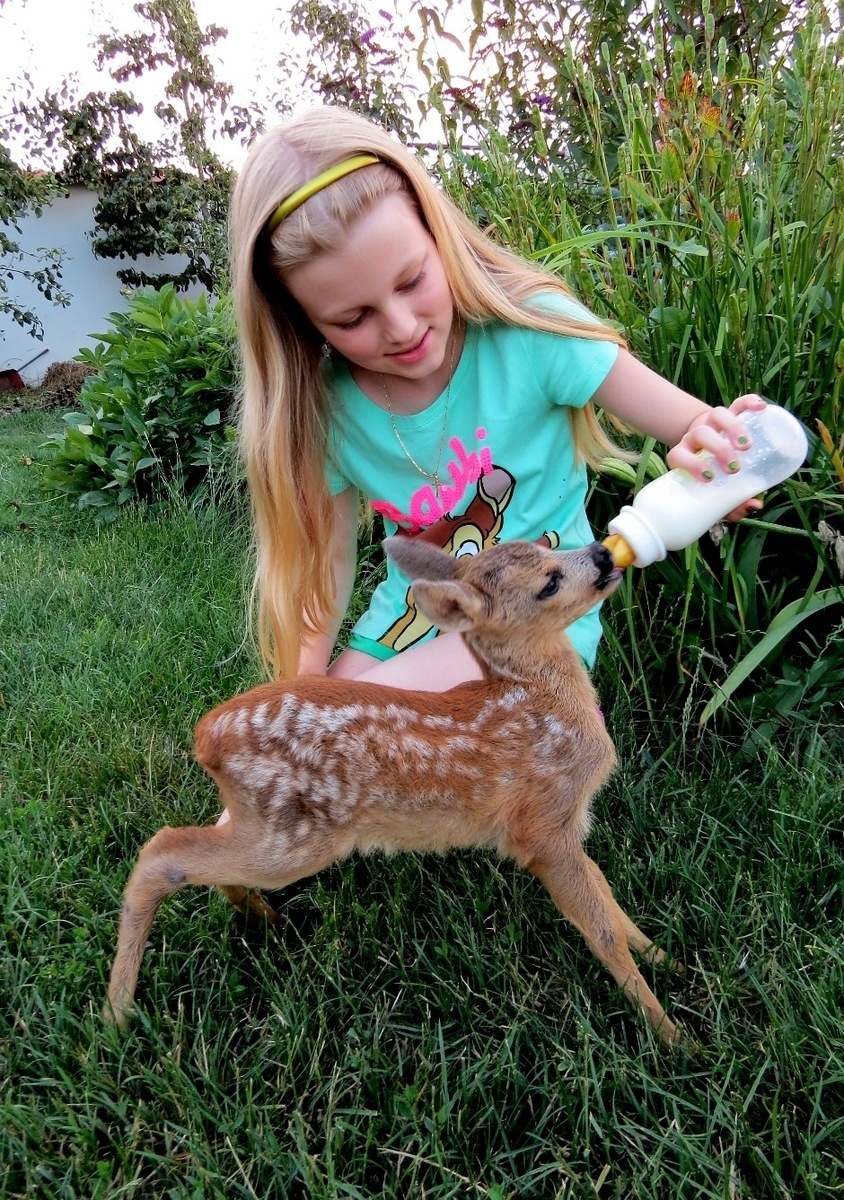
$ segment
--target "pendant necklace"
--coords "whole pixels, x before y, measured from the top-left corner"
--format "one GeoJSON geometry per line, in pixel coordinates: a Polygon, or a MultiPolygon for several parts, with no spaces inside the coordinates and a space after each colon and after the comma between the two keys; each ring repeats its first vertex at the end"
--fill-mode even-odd
{"type": "Polygon", "coordinates": [[[403,453],[416,470],[425,478],[431,481],[435,494],[438,498],[441,482],[439,473],[446,435],[452,378],[454,373],[457,339],[455,332],[452,343],[449,365],[449,375],[445,403],[445,408],[435,468],[433,472],[427,470],[419,464],[406,445],[399,431],[393,410],[391,398],[386,382],[386,378],[383,374],[379,377],[384,395],[393,433],[403,453]]]}

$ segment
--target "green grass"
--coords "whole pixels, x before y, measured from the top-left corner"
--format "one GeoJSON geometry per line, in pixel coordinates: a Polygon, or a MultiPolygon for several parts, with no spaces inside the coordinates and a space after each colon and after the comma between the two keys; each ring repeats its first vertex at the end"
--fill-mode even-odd
{"type": "MultiPolygon", "coordinates": [[[[841,454],[844,443],[844,209],[840,201],[844,181],[844,31],[827,8],[810,0],[795,36],[780,39],[777,62],[756,74],[715,32],[707,0],[685,38],[674,37],[671,19],[653,44],[643,38],[640,61],[619,70],[617,46],[594,57],[547,37],[540,21],[518,43],[524,58],[557,68],[547,111],[531,110],[526,91],[523,118],[509,135],[479,117],[476,148],[464,150],[456,137],[444,164],[443,182],[455,199],[501,242],[555,270],[595,312],[618,325],[633,352],[663,377],[712,405],[730,404],[738,395],[756,391],[795,413],[806,424],[812,444],[809,463],[781,487],[767,492],[763,517],[730,529],[716,550],[709,540],[631,577],[613,607],[612,648],[648,731],[672,721],[683,706],[692,721],[711,718],[727,698],[761,743],[797,721],[842,730],[841,697],[844,680],[841,571],[818,536],[822,523],[840,533],[844,513],[841,454]],[[562,160],[548,153],[542,128],[552,145],[568,140],[562,160]]],[[[593,528],[600,531],[630,497],[630,477],[613,470],[597,479],[589,507],[593,528]]],[[[491,75],[490,98],[512,77],[491,75]]]]}
{"type": "Polygon", "coordinates": [[[62,502],[40,496],[38,445],[58,422],[40,413],[0,420],[0,954],[0,1195],[6,1198],[474,1197],[821,1198],[844,1192],[844,944],[840,750],[806,730],[792,746],[740,758],[717,739],[656,749],[635,745],[624,697],[605,696],[608,724],[620,747],[621,769],[598,799],[591,847],[626,909],[689,968],[684,978],[646,968],[668,1010],[703,1043],[695,1058],[664,1051],[530,876],[486,854],[353,860],[276,897],[285,921],[279,935],[245,926],[217,894],[186,890],[164,906],[141,973],[138,1017],[123,1038],[99,1021],[122,888],[139,845],[163,824],[213,821],[217,798],[191,758],[191,728],[204,709],[257,678],[243,634],[246,538],[242,519],[217,509],[124,515],[100,531],[62,502]]]}

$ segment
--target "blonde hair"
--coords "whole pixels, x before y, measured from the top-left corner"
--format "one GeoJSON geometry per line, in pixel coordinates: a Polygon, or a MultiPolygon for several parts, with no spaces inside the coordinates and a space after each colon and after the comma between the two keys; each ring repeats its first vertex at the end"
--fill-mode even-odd
{"type": "MultiPolygon", "coordinates": [[[[408,194],[436,244],[460,319],[474,324],[494,320],[565,335],[624,342],[612,328],[543,311],[530,303],[539,292],[571,294],[559,278],[514,255],[484,236],[434,182],[419,161],[384,130],[356,114],[339,108],[314,109],[267,133],[253,148],[235,186],[230,217],[233,292],[242,358],[241,443],[252,499],[256,552],[255,593],[260,651],[275,677],[295,675],[305,630],[318,628],[334,603],[334,580],[329,545],[333,508],[324,475],[329,406],[320,368],[322,339],[282,283],[282,273],[338,246],[354,222],[387,194],[408,194]],[[268,221],[282,200],[328,167],[359,153],[372,153],[381,160],[330,184],[283,220],[269,236],[268,221]]],[[[595,466],[609,453],[619,453],[601,429],[592,406],[572,412],[573,439],[578,456],[595,466]]]]}

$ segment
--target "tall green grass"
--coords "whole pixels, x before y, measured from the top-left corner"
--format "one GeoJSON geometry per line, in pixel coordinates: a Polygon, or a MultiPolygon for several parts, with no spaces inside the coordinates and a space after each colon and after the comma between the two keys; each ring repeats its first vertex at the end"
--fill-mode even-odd
{"type": "Polygon", "coordinates": [[[20,1199],[347,1197],[670,1198],[827,1200],[841,1191],[844,1069],[840,781],[844,757],[820,730],[803,730],[786,745],[737,756],[733,745],[708,735],[700,744],[635,737],[638,698],[606,693],[606,719],[620,751],[621,768],[596,803],[591,847],[625,908],[688,968],[685,978],[647,968],[668,1010],[703,1044],[696,1059],[664,1051],[530,876],[486,853],[353,860],[275,897],[285,921],[279,936],[245,926],[218,895],[188,889],[164,906],[141,972],[138,1016],[125,1038],[99,1021],[122,889],[140,844],[163,824],[209,823],[218,812],[215,791],[190,758],[191,728],[205,708],[256,680],[254,660],[242,642],[247,531],[237,514],[221,506],[192,511],[181,501],[153,515],[127,510],[98,530],[38,491],[39,451],[51,417],[0,421],[0,1137],[0,1196],[20,1199]]]}
{"type": "MultiPolygon", "coordinates": [[[[844,535],[844,414],[840,403],[844,367],[844,137],[844,35],[831,36],[818,8],[810,6],[805,23],[779,62],[755,79],[745,63],[729,69],[726,45],[677,40],[668,56],[643,57],[636,80],[615,73],[609,63],[591,64],[561,48],[559,68],[574,80],[584,138],[579,161],[550,162],[539,132],[531,161],[516,161],[509,145],[493,131],[478,154],[466,155],[455,146],[443,172],[452,194],[499,238],[560,272],[595,311],[622,328],[632,350],[665,377],[714,406],[753,390],[790,409],[805,422],[812,444],[812,461],[795,479],[767,494],[764,517],[724,531],[717,547],[708,541],[628,582],[623,604],[616,605],[610,631],[615,663],[652,724],[665,712],[675,728],[682,712],[693,721],[737,712],[768,737],[800,719],[841,727],[844,610],[840,570],[818,533],[822,521],[844,535]],[[607,128],[620,132],[620,142],[606,143],[607,128]],[[818,665],[831,686],[820,684],[818,665]]],[[[618,463],[595,482],[590,510],[597,532],[647,476],[618,463]]]]}
{"type": "Polygon", "coordinates": [[[818,417],[841,429],[840,393],[844,350],[844,220],[839,203],[844,175],[841,156],[844,97],[841,69],[844,40],[827,38],[811,19],[784,59],[759,78],[725,75],[725,49],[708,46],[703,54],[679,42],[670,62],[642,63],[646,81],[640,85],[609,76],[610,94],[599,97],[582,63],[576,66],[594,114],[595,162],[606,200],[599,210],[610,236],[603,249],[603,305],[629,332],[633,343],[661,373],[710,403],[727,402],[747,390],[757,390],[791,409],[811,426],[818,417]],[[624,135],[615,176],[610,178],[598,114],[602,104],[614,105],[621,117],[624,135]],[[639,220],[647,226],[647,236],[627,238],[624,229],[639,220]]]}

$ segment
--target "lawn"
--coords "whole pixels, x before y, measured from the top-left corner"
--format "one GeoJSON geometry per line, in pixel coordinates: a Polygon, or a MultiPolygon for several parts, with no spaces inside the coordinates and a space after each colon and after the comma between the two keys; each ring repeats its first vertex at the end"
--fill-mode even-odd
{"type": "Polygon", "coordinates": [[[142,969],[136,1019],[123,1037],[100,1020],[122,889],[139,846],[161,826],[214,821],[216,794],[191,758],[191,729],[204,710],[259,678],[244,630],[249,542],[243,515],[221,506],[194,512],[177,503],[158,513],[127,512],[101,530],[67,504],[39,492],[40,444],[59,424],[54,413],[0,416],[0,870],[3,934],[0,954],[0,1197],[66,1198],[462,1197],[785,1198],[808,1200],[844,1194],[844,946],[841,746],[806,728],[749,758],[713,735],[642,752],[624,696],[603,697],[622,766],[596,802],[591,849],[633,919],[687,965],[684,977],[645,968],[667,1010],[702,1044],[696,1056],[665,1051],[531,877],[485,853],[349,861],[274,898],[285,919],[280,934],[245,925],[219,895],[186,889],[161,910],[142,969]]]}

